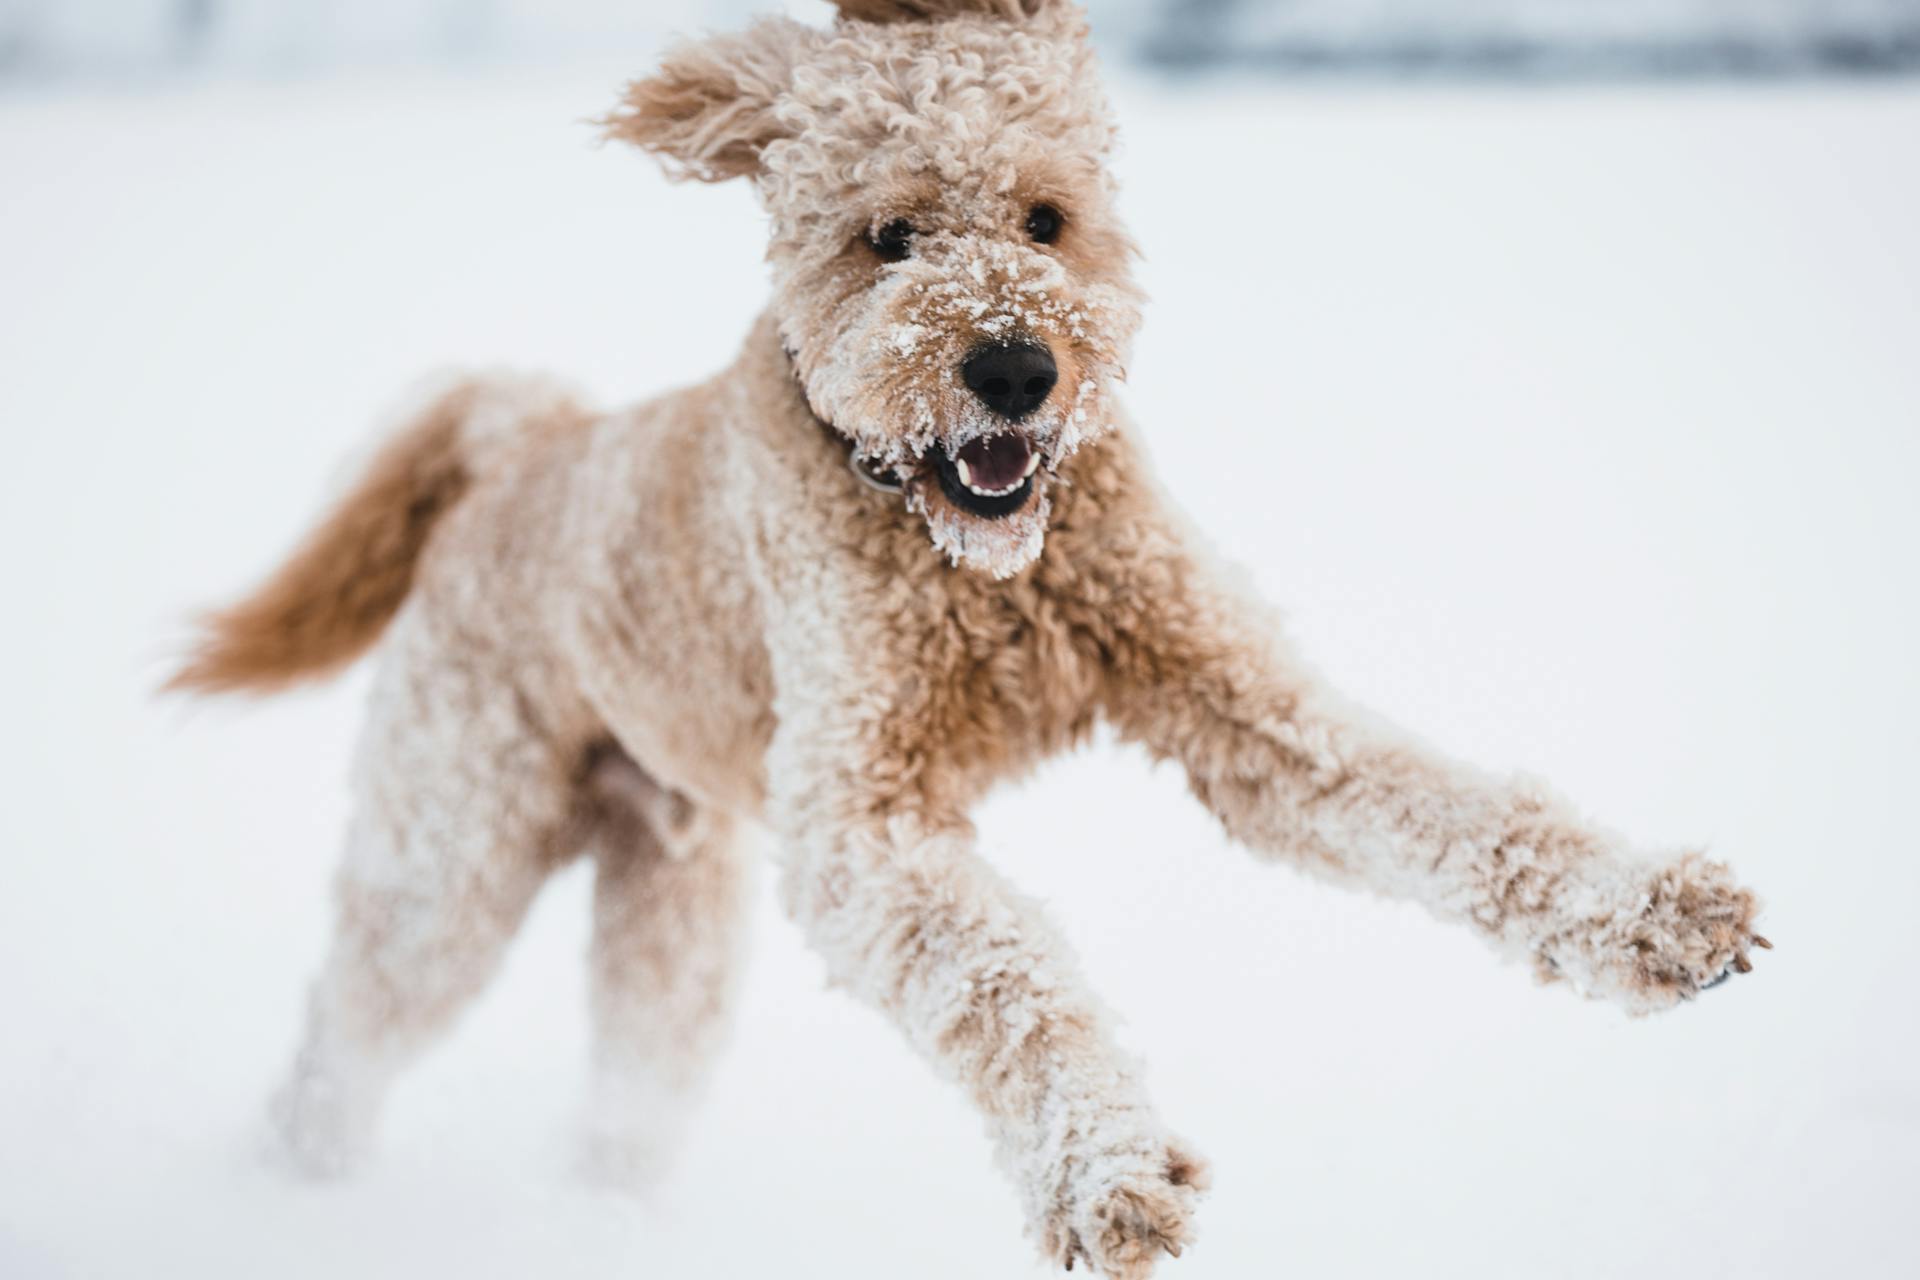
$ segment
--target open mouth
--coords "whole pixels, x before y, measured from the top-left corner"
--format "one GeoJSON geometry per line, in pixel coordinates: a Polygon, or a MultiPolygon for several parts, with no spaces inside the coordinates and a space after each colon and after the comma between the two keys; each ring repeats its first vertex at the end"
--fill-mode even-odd
{"type": "Polygon", "coordinates": [[[997,518],[1015,513],[1025,505],[1033,489],[1033,479],[1042,459],[1026,436],[1015,431],[974,440],[951,454],[943,445],[930,454],[943,491],[954,505],[971,514],[985,518],[997,518]]]}

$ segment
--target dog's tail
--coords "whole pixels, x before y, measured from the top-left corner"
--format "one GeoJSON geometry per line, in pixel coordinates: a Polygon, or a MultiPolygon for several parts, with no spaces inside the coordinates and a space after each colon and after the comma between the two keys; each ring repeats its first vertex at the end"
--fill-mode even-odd
{"type": "Polygon", "coordinates": [[[200,636],[182,667],[166,682],[166,690],[200,693],[268,693],[338,672],[373,646],[412,588],[416,564],[436,523],[464,496],[493,447],[524,424],[572,407],[550,385],[469,378],[444,391],[379,450],[358,480],[277,571],[241,602],[203,617],[200,636]]]}

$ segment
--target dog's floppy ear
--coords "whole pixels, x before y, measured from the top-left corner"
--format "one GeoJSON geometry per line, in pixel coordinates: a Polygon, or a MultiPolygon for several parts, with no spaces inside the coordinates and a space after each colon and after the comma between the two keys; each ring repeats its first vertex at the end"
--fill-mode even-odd
{"type": "Polygon", "coordinates": [[[712,182],[752,174],[758,169],[762,150],[784,132],[774,113],[775,102],[790,86],[794,67],[820,37],[815,30],[788,19],[764,19],[742,32],[684,44],[669,52],[657,74],[630,82],[618,107],[599,121],[607,137],[632,143],[661,157],[672,176],[712,182]]]}
{"type": "Polygon", "coordinates": [[[1016,21],[1035,16],[1052,4],[1054,0],[831,0],[842,16],[848,19],[878,23],[910,21],[934,21],[969,14],[1001,17],[1016,21]]]}

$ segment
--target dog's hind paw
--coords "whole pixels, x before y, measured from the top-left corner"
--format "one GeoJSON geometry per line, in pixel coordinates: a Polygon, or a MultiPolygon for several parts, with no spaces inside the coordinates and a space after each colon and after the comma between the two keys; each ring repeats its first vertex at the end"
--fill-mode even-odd
{"type": "Polygon", "coordinates": [[[1197,1195],[1207,1187],[1206,1165],[1198,1157],[1167,1143],[1154,1159],[1125,1161],[1131,1168],[1109,1168],[1096,1180],[1088,1179],[1086,1191],[1056,1205],[1045,1223],[1043,1248],[1068,1271],[1084,1266],[1090,1274],[1117,1280],[1146,1280],[1162,1256],[1180,1257],[1193,1237],[1192,1219],[1197,1195]]]}
{"type": "Polygon", "coordinates": [[[663,1141],[639,1134],[619,1132],[587,1126],[577,1135],[573,1167],[576,1177],[591,1187],[643,1197],[654,1191],[673,1168],[678,1150],[678,1141],[663,1141]]]}
{"type": "Polygon", "coordinates": [[[577,1122],[575,1137],[574,1172],[582,1181],[600,1188],[638,1195],[649,1195],[670,1173],[684,1142],[686,1117],[693,1102],[685,1093],[661,1086],[645,1070],[604,1071],[595,1081],[592,1100],[577,1122]]]}
{"type": "Polygon", "coordinates": [[[270,1167],[303,1180],[328,1181],[347,1176],[363,1163],[371,1146],[370,1118],[354,1105],[353,1095],[336,1082],[310,1074],[298,1074],[273,1097],[258,1142],[258,1156],[270,1167]]]}

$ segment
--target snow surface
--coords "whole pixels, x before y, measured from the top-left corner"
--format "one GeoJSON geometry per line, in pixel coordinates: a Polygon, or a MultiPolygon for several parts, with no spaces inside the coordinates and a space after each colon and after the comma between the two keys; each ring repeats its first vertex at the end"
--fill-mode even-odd
{"type": "MultiPolygon", "coordinates": [[[[1530,768],[1649,844],[1709,839],[1769,900],[1760,970],[1671,1015],[1642,1022],[1534,985],[1458,929],[1261,864],[1229,847],[1171,773],[1107,746],[1055,765],[982,816],[996,859],[1053,908],[1126,1027],[1166,1116],[1216,1162],[1199,1245],[1167,1277],[1912,1276],[1920,1266],[1910,1215],[1920,1173],[1913,800],[1920,761],[1915,479],[1920,445],[1920,91],[1243,92],[1189,95],[1122,85],[1131,209],[1154,295],[1129,396],[1172,488],[1289,609],[1307,650],[1355,695],[1481,764],[1530,768]]],[[[394,1095],[378,1160],[358,1181],[319,1189],[279,1181],[250,1156],[259,1105],[291,1050],[305,981],[319,958],[364,676],[260,709],[185,708],[148,697],[189,606],[225,597],[274,561],[405,386],[436,365],[497,360],[554,369],[620,399],[701,375],[729,357],[764,291],[756,214],[744,189],[671,188],[636,156],[591,148],[577,120],[607,105],[622,67],[557,75],[424,76],[0,102],[0,541],[9,625],[0,874],[0,1277],[1039,1277],[976,1120],[877,1018],[836,993],[765,898],[739,1030],[678,1175],[646,1206],[571,1181],[565,1137],[584,1082],[585,869],[550,887],[497,987],[394,1095]]]]}

